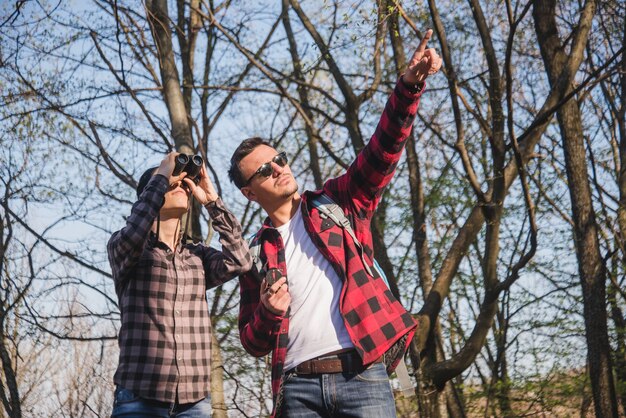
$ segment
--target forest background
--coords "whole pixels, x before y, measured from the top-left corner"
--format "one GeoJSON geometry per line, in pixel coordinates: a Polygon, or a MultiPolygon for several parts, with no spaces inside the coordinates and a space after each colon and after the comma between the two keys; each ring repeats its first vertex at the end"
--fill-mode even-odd
{"type": "MultiPolygon", "coordinates": [[[[399,416],[446,417],[495,416],[626,416],[626,121],[626,3],[613,0],[514,0],[378,1],[109,0],[71,1],[29,0],[0,3],[0,417],[106,417],[111,412],[119,314],[105,248],[109,235],[122,226],[134,200],[136,181],[146,167],[157,164],[168,150],[202,153],[220,195],[241,221],[248,236],[259,227],[263,215],[227,180],[226,169],[232,150],[245,137],[262,136],[287,152],[301,188],[319,188],[326,178],[340,174],[372,135],[385,101],[426,28],[435,30],[431,44],[444,59],[442,72],[429,79],[407,149],[373,222],[377,258],[388,276],[392,290],[421,323],[407,359],[415,387],[415,400],[398,397],[399,416]]],[[[268,359],[254,359],[242,350],[237,334],[238,288],[236,280],[208,293],[214,332],[212,396],[215,417],[264,416],[271,408],[268,359]]],[[[192,234],[213,244],[209,218],[195,208],[192,234]]]]}

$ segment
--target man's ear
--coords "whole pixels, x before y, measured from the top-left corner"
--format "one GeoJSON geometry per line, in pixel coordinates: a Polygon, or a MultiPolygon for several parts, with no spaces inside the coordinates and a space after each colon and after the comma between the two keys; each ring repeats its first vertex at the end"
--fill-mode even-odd
{"type": "Polygon", "coordinates": [[[249,200],[255,202],[257,202],[258,201],[257,196],[253,190],[249,187],[248,186],[244,186],[244,187],[240,189],[241,193],[249,200]]]}

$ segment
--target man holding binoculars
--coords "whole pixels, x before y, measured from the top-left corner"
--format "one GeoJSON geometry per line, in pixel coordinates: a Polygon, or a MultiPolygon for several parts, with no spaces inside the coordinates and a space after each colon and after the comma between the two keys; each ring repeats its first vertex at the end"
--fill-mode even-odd
{"type": "Polygon", "coordinates": [[[138,201],[134,204],[124,227],[111,236],[107,248],[121,315],[121,327],[118,339],[120,348],[119,363],[114,379],[116,385],[113,417],[149,416],[154,417],[211,417],[210,388],[210,372],[211,346],[209,309],[206,298],[206,289],[220,285],[251,268],[251,259],[238,221],[224,206],[207,175],[202,158],[172,152],[165,157],[159,167],[150,168],[142,175],[137,188],[138,201]],[[190,206],[191,194],[208,211],[222,246],[222,251],[200,244],[186,244],[181,235],[181,219],[190,206]]]}

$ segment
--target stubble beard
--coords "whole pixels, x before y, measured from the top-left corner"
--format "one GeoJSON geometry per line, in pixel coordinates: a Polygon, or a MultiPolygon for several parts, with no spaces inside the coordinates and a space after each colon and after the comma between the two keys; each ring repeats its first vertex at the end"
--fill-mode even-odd
{"type": "Polygon", "coordinates": [[[294,179],[294,183],[289,184],[288,188],[284,190],[282,194],[279,196],[283,199],[288,199],[292,197],[297,192],[298,188],[298,186],[294,179]]]}
{"type": "Polygon", "coordinates": [[[293,187],[290,188],[286,190],[281,194],[281,198],[286,199],[293,197],[297,191],[298,187],[298,186],[294,184],[293,187]]]}

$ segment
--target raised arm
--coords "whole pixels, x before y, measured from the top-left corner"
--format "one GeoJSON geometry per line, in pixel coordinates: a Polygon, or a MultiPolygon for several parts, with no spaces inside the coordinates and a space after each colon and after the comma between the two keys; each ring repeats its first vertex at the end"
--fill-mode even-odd
{"type": "MultiPolygon", "coordinates": [[[[166,155],[150,179],[134,205],[124,227],[112,235],[107,244],[107,251],[117,291],[123,288],[128,277],[127,273],[138,261],[142,254],[154,222],[164,202],[164,196],[167,191],[175,163],[176,151],[166,155]]],[[[172,180],[181,180],[185,174],[172,178],[172,180]]]]}
{"type": "Polygon", "coordinates": [[[127,278],[127,271],[135,265],[141,256],[149,235],[153,223],[156,218],[163,203],[163,197],[169,184],[167,179],[161,175],[156,175],[149,182],[136,203],[132,206],[131,213],[122,229],[114,233],[108,241],[107,250],[115,284],[116,291],[123,287],[127,278]]]}
{"type": "Polygon", "coordinates": [[[206,206],[213,223],[213,227],[219,235],[219,240],[222,246],[221,251],[208,247],[204,247],[205,251],[203,261],[207,283],[207,288],[215,287],[225,282],[250,270],[252,263],[247,242],[242,236],[242,229],[240,223],[236,218],[224,205],[221,199],[217,198],[215,201],[209,202],[206,206]]]}
{"type": "Polygon", "coordinates": [[[344,175],[328,181],[324,186],[325,190],[339,202],[344,204],[351,202],[360,213],[368,213],[375,210],[384,189],[392,178],[408,137],[410,133],[427,77],[439,71],[442,61],[434,49],[426,47],[433,30],[428,30],[413,55],[405,72],[401,77],[387,103],[374,134],[344,175]]]}

